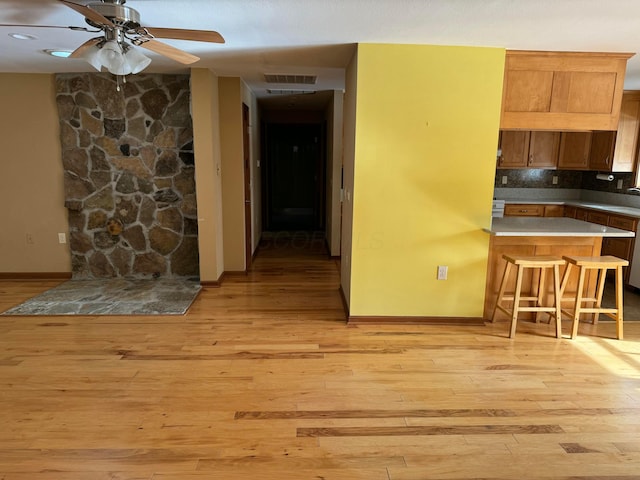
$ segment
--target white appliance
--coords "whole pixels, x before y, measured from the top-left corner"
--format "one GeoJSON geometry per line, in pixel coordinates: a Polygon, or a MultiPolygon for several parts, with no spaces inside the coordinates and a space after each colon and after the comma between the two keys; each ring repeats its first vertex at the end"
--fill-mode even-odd
{"type": "Polygon", "coordinates": [[[492,208],[492,217],[495,218],[501,218],[504,216],[505,200],[498,200],[494,199],[493,201],[492,208]]]}

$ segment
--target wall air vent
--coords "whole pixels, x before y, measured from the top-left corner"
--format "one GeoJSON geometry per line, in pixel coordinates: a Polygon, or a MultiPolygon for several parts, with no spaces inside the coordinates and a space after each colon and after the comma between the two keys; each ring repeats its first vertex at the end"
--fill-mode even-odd
{"type": "Polygon", "coordinates": [[[264,74],[265,80],[268,83],[295,84],[314,85],[317,80],[317,75],[307,75],[285,74],[264,74]]]}
{"type": "Polygon", "coordinates": [[[305,90],[285,89],[266,89],[267,93],[271,95],[303,95],[314,94],[317,92],[313,90],[305,90]]]}

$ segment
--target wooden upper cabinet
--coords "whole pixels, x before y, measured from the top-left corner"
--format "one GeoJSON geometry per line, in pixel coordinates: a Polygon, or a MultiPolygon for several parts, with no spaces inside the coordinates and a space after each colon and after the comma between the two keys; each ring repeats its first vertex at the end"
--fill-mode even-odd
{"type": "Polygon", "coordinates": [[[640,125],[640,92],[636,91],[632,92],[625,92],[623,96],[619,122],[617,131],[613,161],[609,170],[613,172],[630,172],[634,171],[638,148],[638,137],[640,125]]]}
{"type": "Polygon", "coordinates": [[[633,54],[623,53],[589,53],[522,51],[506,51],[501,124],[501,129],[560,130],[617,130],[627,61],[633,54]]]}
{"type": "Polygon", "coordinates": [[[560,140],[561,136],[560,132],[540,131],[532,131],[530,135],[528,168],[556,168],[558,163],[558,159],[560,140]]]}
{"type": "Polygon", "coordinates": [[[616,137],[616,132],[612,131],[597,131],[592,132],[591,145],[589,156],[589,170],[611,171],[613,166],[614,148],[616,137]]]}
{"type": "Polygon", "coordinates": [[[557,165],[560,140],[560,132],[538,131],[501,131],[500,136],[500,148],[501,152],[498,161],[498,168],[540,168],[555,169],[557,165]]]}
{"type": "Polygon", "coordinates": [[[561,137],[558,164],[558,169],[564,169],[587,170],[589,167],[589,156],[592,132],[562,132],[561,137]]]}
{"type": "Polygon", "coordinates": [[[500,148],[501,152],[498,157],[497,168],[524,168],[527,166],[529,151],[530,131],[500,131],[500,148]]]}

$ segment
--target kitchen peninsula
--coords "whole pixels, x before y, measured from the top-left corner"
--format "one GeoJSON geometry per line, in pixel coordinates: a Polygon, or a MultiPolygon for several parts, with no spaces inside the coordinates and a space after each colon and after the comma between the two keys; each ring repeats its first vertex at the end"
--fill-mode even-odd
{"type": "MultiPolygon", "coordinates": [[[[489,320],[492,314],[505,265],[502,255],[506,253],[522,255],[553,255],[596,256],[600,255],[603,237],[635,237],[634,232],[566,217],[506,217],[502,218],[493,218],[491,228],[485,230],[490,236],[489,254],[483,318],[489,320]]],[[[590,278],[587,289],[591,290],[595,288],[595,278],[590,278]]],[[[570,282],[566,290],[569,295],[575,290],[575,285],[570,282]]],[[[530,288],[531,277],[523,282],[523,288],[530,288]]],[[[506,315],[499,311],[498,319],[507,319],[506,315]]]]}

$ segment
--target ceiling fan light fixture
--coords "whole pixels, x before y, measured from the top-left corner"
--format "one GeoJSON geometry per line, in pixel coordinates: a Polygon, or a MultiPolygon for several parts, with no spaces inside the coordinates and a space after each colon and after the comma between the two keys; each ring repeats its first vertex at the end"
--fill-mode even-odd
{"type": "Polygon", "coordinates": [[[97,59],[103,67],[104,66],[111,74],[122,76],[130,74],[132,70],[129,64],[126,60],[122,47],[116,40],[110,40],[105,42],[97,55],[97,59]]]}
{"type": "Polygon", "coordinates": [[[149,66],[151,62],[151,59],[132,46],[128,45],[125,45],[124,54],[125,60],[128,64],[131,70],[131,74],[136,74],[140,72],[149,66]]]}
{"type": "Polygon", "coordinates": [[[86,49],[77,57],[85,61],[98,71],[101,71],[102,67],[102,64],[99,56],[101,48],[100,48],[99,44],[95,44],[90,47],[86,49]]]}

